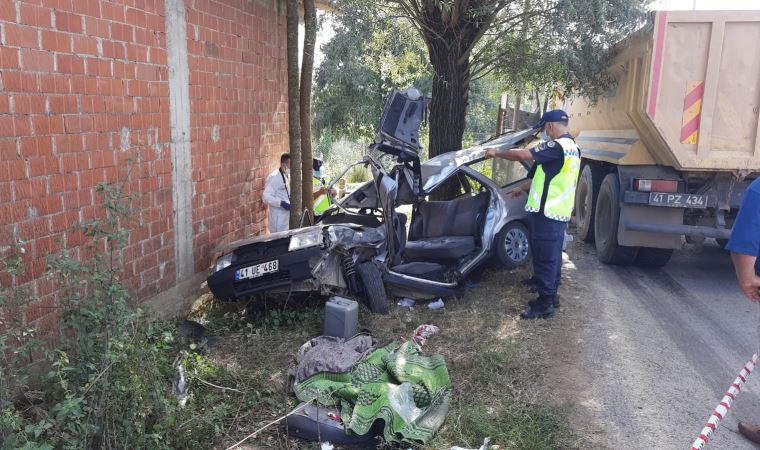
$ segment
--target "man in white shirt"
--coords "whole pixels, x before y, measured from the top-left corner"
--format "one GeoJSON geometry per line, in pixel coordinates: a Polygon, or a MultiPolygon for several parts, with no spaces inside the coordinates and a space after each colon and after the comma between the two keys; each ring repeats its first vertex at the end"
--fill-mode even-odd
{"type": "Polygon", "coordinates": [[[270,233],[288,230],[289,226],[290,194],[289,186],[290,164],[290,155],[286,153],[281,155],[279,168],[268,175],[265,184],[263,195],[264,202],[268,204],[269,208],[268,219],[268,229],[270,233]]]}

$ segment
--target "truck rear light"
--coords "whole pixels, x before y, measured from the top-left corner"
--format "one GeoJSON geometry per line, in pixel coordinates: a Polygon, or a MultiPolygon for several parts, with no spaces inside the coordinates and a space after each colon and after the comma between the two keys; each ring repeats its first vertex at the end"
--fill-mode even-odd
{"type": "Polygon", "coordinates": [[[652,192],[673,193],[678,192],[678,180],[663,180],[641,179],[633,179],[633,189],[637,191],[646,192],[652,192]]]}

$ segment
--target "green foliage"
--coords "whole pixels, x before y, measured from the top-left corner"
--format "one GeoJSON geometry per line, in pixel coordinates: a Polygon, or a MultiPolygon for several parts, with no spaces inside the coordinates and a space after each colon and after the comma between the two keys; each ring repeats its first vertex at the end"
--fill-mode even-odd
{"type": "MultiPolygon", "coordinates": [[[[246,381],[196,353],[182,351],[178,360],[186,365],[190,399],[183,408],[172,393],[172,380],[179,376],[175,365],[180,343],[175,327],[171,323],[146,319],[121,279],[121,252],[129,238],[129,227],[139,215],[133,211],[134,197],[122,191],[121,186],[102,184],[97,190],[102,206],[101,215],[77,227],[90,238],[88,243],[77,249],[68,249],[50,257],[48,274],[60,287],[60,299],[55,306],[60,315],[58,335],[38,339],[33,324],[27,323],[23,312],[34,299],[26,289],[16,283],[24,271],[22,241],[4,250],[0,257],[4,278],[14,281],[0,289],[0,449],[55,449],[134,448],[150,449],[191,448],[206,449],[215,437],[226,434],[239,411],[260,401],[260,392],[240,395],[204,384],[201,380],[215,384],[246,381]]],[[[295,320],[286,314],[279,321],[295,320]]]]}

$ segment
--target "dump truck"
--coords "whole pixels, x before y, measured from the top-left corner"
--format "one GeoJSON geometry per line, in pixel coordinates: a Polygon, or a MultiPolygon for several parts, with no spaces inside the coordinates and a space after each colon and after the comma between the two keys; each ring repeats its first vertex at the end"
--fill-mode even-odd
{"type": "Polygon", "coordinates": [[[616,45],[614,62],[607,71],[616,79],[616,85],[595,102],[576,96],[569,96],[564,106],[569,116],[571,129],[581,149],[582,165],[576,192],[575,222],[578,236],[588,242],[595,242],[598,258],[604,263],[655,267],[667,264],[674,250],[682,247],[684,241],[699,243],[714,237],[722,247],[728,238],[745,190],[751,181],[760,175],[760,142],[758,138],[760,98],[760,11],[659,11],[651,14],[647,25],[616,45]]]}

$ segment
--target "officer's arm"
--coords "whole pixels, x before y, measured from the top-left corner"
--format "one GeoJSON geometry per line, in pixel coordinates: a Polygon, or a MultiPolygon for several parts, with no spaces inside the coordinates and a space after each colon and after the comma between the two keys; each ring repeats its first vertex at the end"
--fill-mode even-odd
{"type": "Polygon", "coordinates": [[[486,158],[491,158],[496,157],[513,161],[533,161],[534,159],[532,154],[529,150],[525,149],[503,149],[489,148],[486,152],[486,158]]]}

